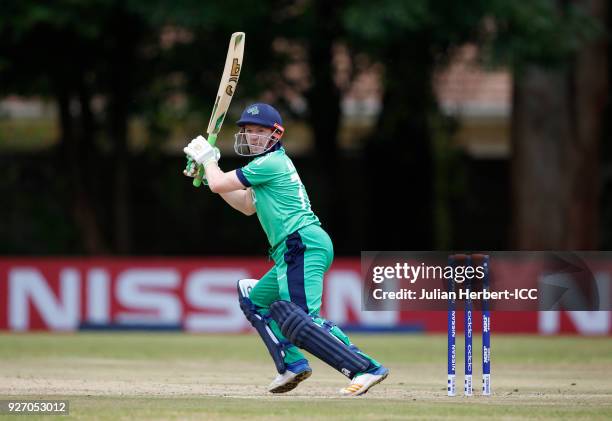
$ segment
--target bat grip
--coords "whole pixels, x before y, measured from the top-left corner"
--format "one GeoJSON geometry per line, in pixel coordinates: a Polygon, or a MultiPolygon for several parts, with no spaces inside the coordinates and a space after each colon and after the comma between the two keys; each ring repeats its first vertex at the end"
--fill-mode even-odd
{"type": "Polygon", "coordinates": [[[199,175],[203,169],[201,165],[199,165],[198,170],[198,175],[194,179],[192,183],[194,187],[200,187],[202,183],[202,179],[200,175],[199,175]]]}
{"type": "MultiPolygon", "coordinates": [[[[198,172],[192,183],[194,187],[200,187],[202,183],[202,178],[204,174],[204,169],[202,165],[198,165],[198,172]]],[[[216,143],[217,135],[218,134],[209,134],[208,141],[210,145],[214,147],[216,143]]]]}

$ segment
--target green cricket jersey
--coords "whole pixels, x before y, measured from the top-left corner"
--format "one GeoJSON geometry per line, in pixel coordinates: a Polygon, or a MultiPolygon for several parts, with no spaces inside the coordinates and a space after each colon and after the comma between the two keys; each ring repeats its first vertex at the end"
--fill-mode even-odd
{"type": "Polygon", "coordinates": [[[292,233],[306,226],[314,224],[321,225],[318,219],[311,209],[309,198],[292,161],[286,154],[283,147],[275,151],[254,159],[245,166],[236,171],[238,177],[245,186],[252,187],[253,200],[258,217],[272,247],[276,246],[292,233]]]}

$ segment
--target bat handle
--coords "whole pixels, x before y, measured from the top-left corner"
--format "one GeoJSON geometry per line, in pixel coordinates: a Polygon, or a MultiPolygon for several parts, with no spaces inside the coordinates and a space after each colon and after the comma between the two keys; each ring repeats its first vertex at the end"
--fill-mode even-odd
{"type": "MultiPolygon", "coordinates": [[[[192,183],[194,187],[200,187],[202,183],[202,179],[204,175],[204,169],[202,165],[198,165],[198,170],[197,174],[192,183]]],[[[217,137],[217,134],[209,134],[208,141],[213,147],[215,146],[217,137]]]]}
{"type": "Polygon", "coordinates": [[[194,178],[193,183],[192,183],[194,187],[200,187],[202,183],[202,176],[200,175],[203,171],[203,169],[201,165],[199,165],[198,168],[198,175],[194,178]]]}

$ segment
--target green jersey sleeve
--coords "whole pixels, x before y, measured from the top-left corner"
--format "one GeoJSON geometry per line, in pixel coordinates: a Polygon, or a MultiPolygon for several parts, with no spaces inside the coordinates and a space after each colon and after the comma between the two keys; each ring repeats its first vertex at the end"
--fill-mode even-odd
{"type": "Polygon", "coordinates": [[[249,187],[267,183],[284,175],[287,171],[282,160],[277,159],[275,155],[271,154],[268,154],[255,159],[245,166],[236,170],[236,174],[244,186],[249,187]]]}

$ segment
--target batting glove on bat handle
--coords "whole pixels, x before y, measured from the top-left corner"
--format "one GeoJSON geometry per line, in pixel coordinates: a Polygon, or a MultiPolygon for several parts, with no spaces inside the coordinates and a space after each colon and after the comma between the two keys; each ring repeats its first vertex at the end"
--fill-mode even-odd
{"type": "MultiPolygon", "coordinates": [[[[182,172],[185,176],[194,178],[192,183],[195,187],[199,187],[204,181],[204,185],[208,185],[205,174],[205,170],[204,165],[209,163],[213,161],[212,159],[208,161],[203,164],[198,164],[191,158],[187,155],[187,164],[185,170],[182,172]]],[[[220,158],[220,153],[219,149],[215,147],[214,149],[215,153],[215,157],[214,161],[217,162],[220,158]]]]}
{"type": "Polygon", "coordinates": [[[203,136],[199,136],[194,139],[190,141],[188,145],[183,149],[186,155],[199,164],[204,164],[212,160],[216,160],[216,153],[213,148],[203,136]]]}
{"type": "MultiPolygon", "coordinates": [[[[217,162],[220,158],[220,151],[216,148],[212,147],[208,141],[202,136],[198,136],[189,143],[183,150],[191,161],[196,161],[191,163],[188,160],[188,167],[186,170],[186,175],[195,177],[193,183],[194,187],[199,187],[201,185],[204,174],[204,169],[207,164],[213,161],[217,162]]],[[[211,140],[216,140],[216,135],[211,140]]]]}
{"type": "Polygon", "coordinates": [[[183,171],[183,175],[194,179],[193,182],[194,186],[199,187],[202,183],[202,179],[205,178],[203,170],[200,165],[195,162],[187,155],[187,163],[185,168],[183,171]]]}

